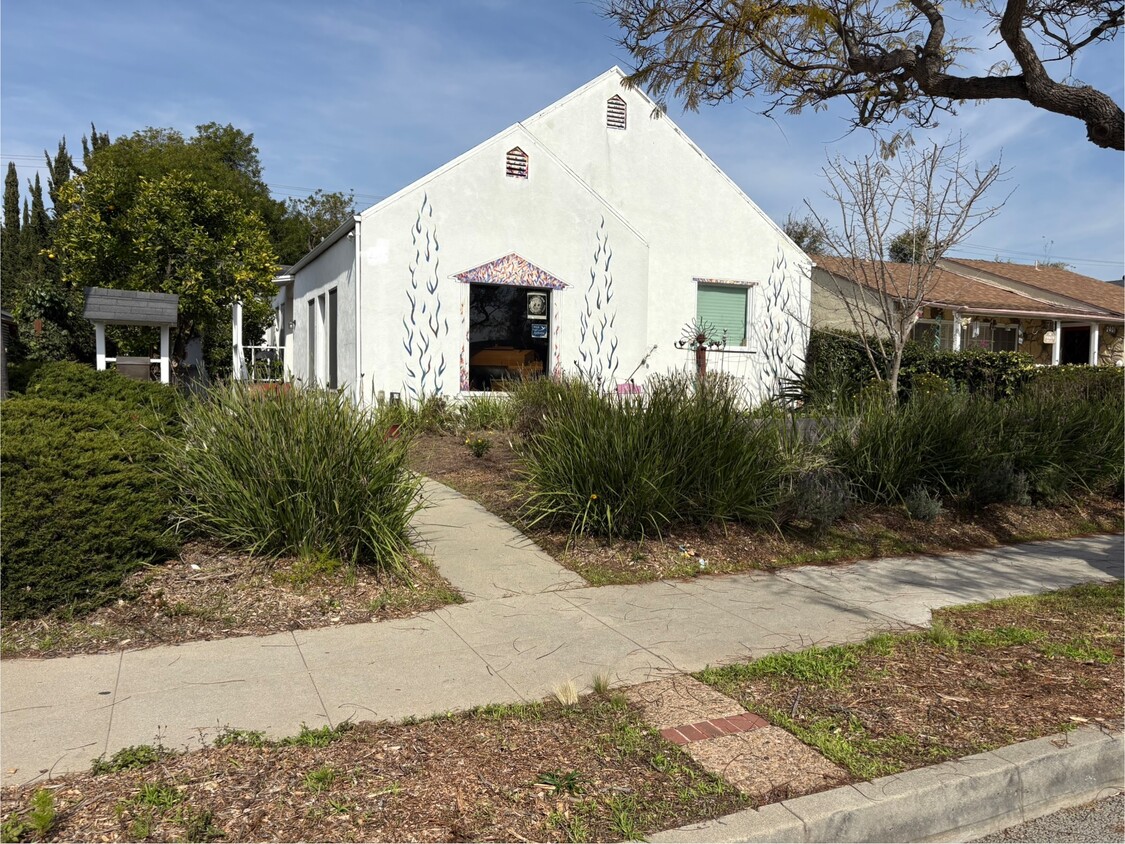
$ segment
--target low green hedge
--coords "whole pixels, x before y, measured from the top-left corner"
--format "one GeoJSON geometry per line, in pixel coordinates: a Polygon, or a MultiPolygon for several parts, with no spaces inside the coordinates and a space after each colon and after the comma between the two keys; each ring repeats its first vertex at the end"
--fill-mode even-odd
{"type": "MultiPolygon", "coordinates": [[[[3,490],[0,507],[3,532],[0,556],[0,605],[8,618],[36,616],[64,606],[83,612],[116,596],[125,577],[144,563],[160,562],[175,554],[180,544],[171,529],[170,491],[156,479],[153,471],[160,458],[156,432],[168,428],[169,413],[154,406],[94,394],[78,400],[29,395],[13,397],[4,402],[0,456],[3,490]]],[[[106,392],[126,394],[130,388],[110,382],[119,376],[109,373],[106,392]]]]}

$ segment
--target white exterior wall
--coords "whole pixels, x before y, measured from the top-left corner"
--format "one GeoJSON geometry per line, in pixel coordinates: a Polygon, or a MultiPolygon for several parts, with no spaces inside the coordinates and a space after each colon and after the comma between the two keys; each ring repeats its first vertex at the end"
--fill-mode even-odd
{"type": "Polygon", "coordinates": [[[323,319],[316,332],[317,352],[316,358],[318,373],[308,373],[308,302],[315,299],[318,303],[318,314],[320,297],[324,295],[324,307],[327,308],[327,294],[334,287],[337,291],[337,375],[339,388],[353,388],[356,383],[355,360],[355,250],[354,240],[344,237],[295,274],[291,286],[292,294],[290,319],[296,322],[294,329],[286,335],[286,365],[290,375],[305,384],[326,383],[328,368],[328,338],[323,319]]]}
{"type": "Polygon", "coordinates": [[[767,389],[780,370],[799,366],[807,343],[811,261],[784,234],[667,116],[652,117],[653,102],[640,92],[623,89],[619,71],[609,72],[524,123],[644,234],[650,243],[649,288],[649,343],[659,345],[651,364],[654,372],[692,365],[692,353],[676,349],[674,344],[696,312],[696,277],[753,282],[751,309],[752,323],[747,350],[709,354],[709,366],[741,376],[750,385],[767,389]],[[606,128],[606,102],[616,94],[627,104],[627,129],[619,130],[606,128]]]}
{"type": "Polygon", "coordinates": [[[513,252],[569,285],[552,293],[552,337],[547,371],[574,371],[583,344],[579,311],[584,307],[593,272],[598,287],[604,286],[605,275],[595,258],[600,242],[612,252],[608,275],[617,312],[613,327],[618,341],[614,357],[606,353],[603,365],[624,381],[627,362],[642,357],[646,340],[648,246],[634,230],[521,128],[515,126],[450,165],[363,214],[362,333],[365,390],[402,393],[405,398],[460,391],[468,376],[468,286],[453,277],[513,252]],[[517,146],[529,155],[529,179],[505,176],[505,153],[517,146]],[[411,321],[409,295],[426,306],[424,320],[418,306],[411,321]]]}
{"type": "Polygon", "coordinates": [[[341,383],[355,376],[354,359],[343,348],[354,337],[344,311],[355,303],[351,258],[358,243],[359,391],[366,401],[399,392],[405,400],[463,392],[468,386],[468,286],[454,276],[514,253],[567,285],[552,293],[549,373],[595,369],[609,388],[626,380],[653,346],[658,349],[635,379],[692,366],[693,354],[674,346],[696,315],[697,278],[742,282],[749,286],[752,314],[748,347],[710,354],[709,367],[739,375],[758,397],[799,368],[806,344],[811,292],[809,259],[666,118],[651,119],[652,101],[620,86],[621,74],[616,68],[522,124],[517,124],[361,214],[353,242],[342,238],[297,272],[292,305],[296,328],[286,351],[295,375],[302,376],[307,358],[307,300],[337,282],[341,299],[341,383]],[[606,127],[606,101],[615,94],[628,102],[628,128],[620,131],[606,127]],[[517,146],[529,156],[529,179],[506,176],[505,154],[517,146]]]}

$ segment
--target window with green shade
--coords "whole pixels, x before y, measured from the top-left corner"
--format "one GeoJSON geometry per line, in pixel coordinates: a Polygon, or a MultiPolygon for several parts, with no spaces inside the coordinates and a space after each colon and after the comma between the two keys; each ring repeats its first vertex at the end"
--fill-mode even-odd
{"type": "Polygon", "coordinates": [[[697,288],[697,317],[700,322],[711,326],[713,333],[711,339],[721,340],[725,337],[727,347],[743,347],[747,345],[748,303],[749,287],[733,285],[699,284],[697,288]]]}

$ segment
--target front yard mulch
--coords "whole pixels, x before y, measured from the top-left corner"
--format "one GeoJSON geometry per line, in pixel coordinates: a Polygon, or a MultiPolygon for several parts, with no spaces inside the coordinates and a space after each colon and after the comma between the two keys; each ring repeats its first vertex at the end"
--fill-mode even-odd
{"type": "Polygon", "coordinates": [[[936,610],[932,629],[920,633],[878,636],[865,643],[774,655],[751,663],[704,670],[696,676],[774,724],[787,729],[862,780],[965,756],[1089,723],[1119,730],[1123,713],[1123,585],[1116,581],[1108,584],[1088,584],[1045,596],[1012,598],[988,604],[936,610]]]}
{"type": "MultiPolygon", "coordinates": [[[[22,840],[85,841],[151,840],[334,841],[623,840],[725,814],[755,804],[700,768],[682,750],[660,739],[618,693],[602,693],[566,708],[557,702],[501,706],[400,724],[362,722],[349,730],[304,730],[296,739],[270,743],[250,734],[227,731],[205,750],[163,756],[144,767],[107,773],[73,775],[0,791],[5,828],[22,832],[22,840]],[[33,831],[36,794],[54,810],[45,833],[33,831]]],[[[1063,592],[938,611],[931,632],[881,635],[863,644],[768,656],[752,663],[707,670],[696,675],[843,765],[853,781],[942,761],[1085,724],[1120,730],[1123,698],[1122,584],[1083,585],[1063,592]]],[[[801,796],[781,783],[763,802],[801,796]]]]}
{"type": "Polygon", "coordinates": [[[541,548],[594,585],[638,583],[704,574],[726,574],[804,564],[833,563],[880,557],[970,550],[1033,540],[1118,532],[1125,526],[1121,500],[1097,495],[1051,507],[997,505],[961,510],[949,508],[930,523],[910,519],[902,508],[855,505],[841,521],[821,534],[799,522],[780,531],[755,529],[737,524],[710,527],[678,526],[643,542],[569,536],[566,530],[522,524],[519,511],[526,497],[521,490],[519,464],[510,436],[504,432],[483,433],[494,445],[483,458],[474,458],[460,435],[421,434],[412,445],[411,462],[413,469],[461,492],[527,533],[541,548]]]}
{"type": "Polygon", "coordinates": [[[122,598],[78,619],[61,613],[39,619],[5,620],[0,631],[2,657],[50,657],[138,648],[243,635],[263,635],[294,630],[397,618],[461,601],[460,596],[429,562],[414,557],[409,564],[413,585],[363,566],[352,568],[335,561],[254,557],[202,542],[187,543],[177,559],[137,571],[126,580],[122,598]]]}
{"type": "MultiPolygon", "coordinates": [[[[406,725],[362,723],[325,746],[254,746],[240,742],[164,759],[141,769],[101,775],[72,776],[49,784],[58,819],[50,833],[51,841],[208,840],[221,834],[228,841],[547,841],[620,840],[680,824],[686,818],[712,818],[750,805],[747,800],[645,729],[621,698],[590,697],[571,709],[552,704],[493,708],[406,725]],[[166,796],[154,807],[152,797],[158,784],[166,796]],[[209,826],[210,837],[198,834],[209,826]]],[[[36,788],[3,789],[5,812],[25,813],[36,788]]]]}

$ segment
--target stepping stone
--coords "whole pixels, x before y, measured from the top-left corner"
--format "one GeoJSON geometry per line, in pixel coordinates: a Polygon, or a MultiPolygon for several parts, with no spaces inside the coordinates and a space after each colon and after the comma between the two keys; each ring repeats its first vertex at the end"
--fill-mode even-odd
{"type": "Polygon", "coordinates": [[[641,684],[623,690],[628,700],[641,708],[646,721],[660,731],[745,713],[744,708],[735,701],[687,675],[679,675],[674,677],[641,684]]]}
{"type": "Polygon", "coordinates": [[[848,782],[850,778],[846,772],[781,728],[768,725],[751,731],[687,744],[682,748],[706,770],[720,776],[750,798],[772,802],[824,790],[848,782]]]}
{"type": "Polygon", "coordinates": [[[823,790],[850,781],[847,772],[781,728],[771,726],[759,716],[745,711],[739,703],[689,676],[682,675],[647,683],[623,690],[627,698],[641,709],[645,720],[658,730],[665,739],[679,746],[706,770],[723,778],[751,798],[774,801],[823,790]]]}

